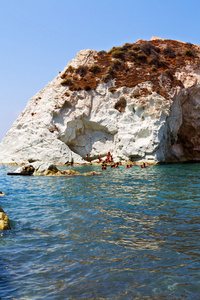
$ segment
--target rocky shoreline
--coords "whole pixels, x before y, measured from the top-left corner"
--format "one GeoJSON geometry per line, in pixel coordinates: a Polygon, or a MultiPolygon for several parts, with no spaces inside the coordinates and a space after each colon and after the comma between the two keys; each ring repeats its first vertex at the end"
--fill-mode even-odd
{"type": "Polygon", "coordinates": [[[36,163],[21,166],[18,168],[13,172],[6,173],[8,174],[6,175],[11,175],[16,176],[14,175],[31,176],[78,176],[89,176],[101,174],[99,172],[91,171],[92,172],[81,173],[74,170],[69,169],[65,170],[60,170],[58,167],[58,165],[39,162],[34,162],[36,163]]]}

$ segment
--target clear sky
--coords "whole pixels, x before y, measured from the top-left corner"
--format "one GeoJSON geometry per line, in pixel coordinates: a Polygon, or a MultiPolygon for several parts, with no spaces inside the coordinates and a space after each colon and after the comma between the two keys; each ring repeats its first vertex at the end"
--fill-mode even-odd
{"type": "Polygon", "coordinates": [[[199,15],[200,9],[200,0],[194,0],[80,0],[0,0],[0,101],[1,105],[0,116],[0,141],[26,105],[29,99],[33,96],[57,75],[78,52],[83,49],[108,50],[114,46],[120,46],[127,42],[134,43],[139,39],[150,40],[152,36],[178,40],[185,42],[189,42],[200,45],[200,19],[199,15]]]}

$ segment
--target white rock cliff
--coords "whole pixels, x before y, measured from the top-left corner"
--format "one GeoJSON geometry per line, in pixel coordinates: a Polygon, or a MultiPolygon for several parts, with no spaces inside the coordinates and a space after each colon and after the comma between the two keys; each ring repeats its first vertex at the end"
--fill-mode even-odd
{"type": "MultiPolygon", "coordinates": [[[[195,160],[200,160],[200,72],[196,66],[199,59],[199,47],[195,45],[186,45],[180,42],[176,49],[176,58],[165,57],[165,66],[161,59],[161,55],[169,45],[170,41],[155,39],[147,44],[153,45],[149,53],[143,51],[143,59],[147,60],[146,65],[136,63],[133,58],[127,61],[117,58],[113,55],[104,54],[111,63],[126,65],[121,73],[112,73],[108,66],[107,73],[101,73],[104,67],[95,74],[90,67],[100,63],[98,59],[98,52],[93,50],[81,50],[77,55],[59,75],[43,89],[30,99],[26,107],[14,123],[0,144],[0,163],[15,163],[19,164],[38,161],[60,164],[71,162],[78,163],[84,163],[86,154],[93,160],[99,157],[105,156],[107,152],[111,152],[115,161],[146,161],[150,163],[195,160]],[[184,64],[174,68],[173,61],[178,64],[178,47],[189,47],[195,49],[195,56],[186,57],[184,64]],[[131,72],[132,68],[145,79],[137,81],[133,84],[127,84],[122,81],[124,74],[131,72]],[[76,85],[95,81],[95,86],[73,88],[73,84],[68,78],[68,83],[64,85],[63,81],[70,74],[76,85]],[[84,66],[89,74],[80,74],[77,70],[84,66]],[[152,64],[151,59],[159,56],[159,63],[152,64]],[[159,54],[153,53],[155,47],[160,47],[159,54]],[[173,75],[169,72],[169,63],[172,63],[173,75]],[[110,74],[105,81],[105,74],[110,74]],[[156,79],[157,88],[155,88],[155,75],[156,79]]],[[[138,41],[131,49],[144,46],[145,41],[138,41]]],[[[138,60],[142,50],[137,50],[138,60]]],[[[130,55],[134,55],[134,50],[129,49],[130,55]]],[[[135,78],[132,72],[130,78],[135,78]]]]}

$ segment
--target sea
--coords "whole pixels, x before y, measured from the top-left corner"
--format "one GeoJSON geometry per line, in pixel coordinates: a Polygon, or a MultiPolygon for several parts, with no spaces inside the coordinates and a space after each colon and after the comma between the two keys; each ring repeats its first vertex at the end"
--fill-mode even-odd
{"type": "Polygon", "coordinates": [[[70,168],[81,173],[93,171],[100,173],[89,177],[84,175],[59,177],[31,176],[10,176],[6,174],[15,170],[17,166],[7,165],[0,165],[0,189],[6,196],[0,198],[0,205],[10,219],[12,230],[0,231],[0,299],[46,299],[50,300],[105,299],[118,299],[122,300],[137,299],[200,299],[200,163],[187,164],[156,165],[142,170],[138,165],[128,169],[121,165],[115,169],[108,168],[102,171],[99,166],[79,166],[61,167],[65,169],[70,168]]]}

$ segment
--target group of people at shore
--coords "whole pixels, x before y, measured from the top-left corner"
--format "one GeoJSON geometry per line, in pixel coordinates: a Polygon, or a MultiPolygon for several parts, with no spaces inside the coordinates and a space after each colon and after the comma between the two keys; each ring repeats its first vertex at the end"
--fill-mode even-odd
{"type": "MultiPolygon", "coordinates": [[[[109,164],[111,168],[117,168],[119,166],[119,162],[116,162],[116,164],[113,160],[113,157],[109,151],[106,155],[106,158],[103,160],[102,158],[98,158],[98,163],[101,164],[101,169],[103,170],[107,169],[107,167],[109,164]]],[[[141,166],[141,168],[146,168],[148,167],[144,162],[141,166]]],[[[132,164],[127,164],[126,167],[127,169],[132,167],[132,164]]],[[[86,155],[86,159],[89,163],[90,162],[88,154],[86,155]]]]}
{"type": "Polygon", "coordinates": [[[105,161],[104,159],[103,162],[101,158],[100,157],[98,162],[101,163],[102,161],[101,168],[102,170],[106,169],[108,164],[109,164],[111,168],[116,168],[120,165],[119,164],[118,162],[114,163],[113,158],[110,152],[108,152],[106,156],[105,161]]]}
{"type": "MultiPolygon", "coordinates": [[[[116,168],[120,165],[119,164],[117,161],[116,163],[114,163],[111,165],[109,166],[112,168],[116,168]]],[[[107,165],[104,161],[101,166],[102,171],[103,170],[107,168],[107,165]]]]}

